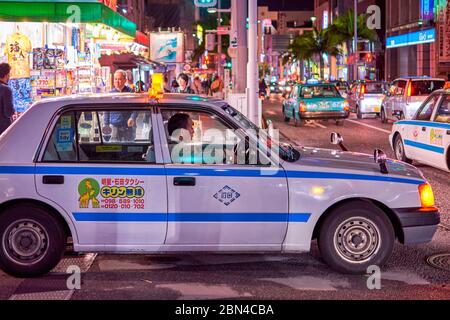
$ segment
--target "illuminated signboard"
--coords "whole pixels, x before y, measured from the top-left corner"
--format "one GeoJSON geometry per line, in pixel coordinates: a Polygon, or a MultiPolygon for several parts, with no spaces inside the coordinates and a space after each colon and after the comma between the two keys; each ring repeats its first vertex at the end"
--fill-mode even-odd
{"type": "Polygon", "coordinates": [[[420,11],[421,15],[420,16],[422,20],[434,20],[434,0],[421,0],[420,3],[420,11]]]}
{"type": "Polygon", "coordinates": [[[434,27],[433,29],[429,29],[412,33],[404,34],[401,35],[388,37],[386,41],[386,48],[393,48],[406,46],[415,45],[434,42],[436,39],[436,33],[434,27]]]}

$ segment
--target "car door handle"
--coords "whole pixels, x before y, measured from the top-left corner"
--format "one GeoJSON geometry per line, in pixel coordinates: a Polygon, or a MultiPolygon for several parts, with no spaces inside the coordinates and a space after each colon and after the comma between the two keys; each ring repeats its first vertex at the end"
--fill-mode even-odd
{"type": "Polygon", "coordinates": [[[422,127],[422,131],[426,132],[424,131],[426,131],[426,127],[422,127]]]}
{"type": "Polygon", "coordinates": [[[64,176],[43,176],[43,184],[55,184],[59,185],[64,184],[64,176]]]}
{"type": "Polygon", "coordinates": [[[196,184],[196,179],[193,177],[175,177],[173,181],[173,184],[176,186],[195,186],[196,184]]]}

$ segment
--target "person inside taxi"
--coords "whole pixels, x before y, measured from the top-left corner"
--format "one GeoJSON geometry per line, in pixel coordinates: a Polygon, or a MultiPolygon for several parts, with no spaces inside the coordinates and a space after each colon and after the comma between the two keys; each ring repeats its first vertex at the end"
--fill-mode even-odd
{"type": "Polygon", "coordinates": [[[173,163],[192,163],[192,158],[193,152],[192,147],[190,144],[193,138],[194,134],[194,123],[189,114],[181,113],[177,113],[170,118],[168,122],[169,146],[169,150],[173,163]]]}
{"type": "MultiPolygon", "coordinates": [[[[111,131],[111,141],[133,141],[135,138],[137,112],[122,112],[104,112],[104,124],[105,128],[111,127],[111,130],[103,130],[105,136],[111,131]]],[[[114,77],[114,89],[110,92],[121,93],[132,93],[133,89],[126,85],[127,83],[127,75],[126,71],[120,69],[115,72],[114,77]]]]}

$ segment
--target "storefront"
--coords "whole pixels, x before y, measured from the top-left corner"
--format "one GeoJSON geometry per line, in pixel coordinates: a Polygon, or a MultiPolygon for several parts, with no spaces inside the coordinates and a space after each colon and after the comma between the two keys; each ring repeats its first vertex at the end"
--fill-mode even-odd
{"type": "Polygon", "coordinates": [[[386,72],[387,80],[392,80],[400,76],[413,75],[423,75],[434,76],[436,72],[434,63],[436,33],[434,28],[423,30],[403,34],[388,36],[386,46],[386,72]]]}
{"type": "Polygon", "coordinates": [[[108,92],[111,88],[111,69],[107,66],[101,66],[99,62],[101,55],[101,40],[113,42],[127,41],[134,42],[137,26],[104,4],[95,0],[66,1],[62,0],[46,1],[20,1],[0,0],[0,61],[9,63],[12,68],[10,85],[14,94],[14,104],[17,112],[24,112],[33,102],[45,97],[81,93],[108,92]]]}

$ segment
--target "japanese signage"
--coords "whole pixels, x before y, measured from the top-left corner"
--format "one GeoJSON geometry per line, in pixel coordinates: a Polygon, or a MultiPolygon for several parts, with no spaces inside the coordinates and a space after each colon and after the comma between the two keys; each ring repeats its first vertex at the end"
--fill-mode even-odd
{"type": "Polygon", "coordinates": [[[440,35],[439,44],[439,58],[440,62],[450,62],[450,1],[448,1],[445,9],[441,12],[439,17],[440,21],[439,28],[439,37],[440,35]]]}
{"type": "Polygon", "coordinates": [[[429,29],[411,33],[394,36],[388,37],[386,41],[386,48],[393,48],[406,46],[422,44],[427,43],[431,43],[435,41],[436,36],[434,27],[433,29],[429,29]]]}
{"type": "Polygon", "coordinates": [[[141,210],[145,209],[145,201],[144,197],[145,193],[144,186],[144,180],[140,178],[126,178],[109,177],[100,179],[100,182],[92,178],[86,178],[81,181],[78,186],[79,200],[79,208],[84,209],[92,208],[105,209],[141,210]]]}
{"type": "Polygon", "coordinates": [[[6,41],[5,52],[8,57],[8,61],[11,66],[11,79],[28,78],[30,77],[29,55],[31,51],[32,47],[31,42],[27,36],[23,34],[19,33],[15,33],[7,37],[6,41]]]}
{"type": "Polygon", "coordinates": [[[421,8],[420,6],[421,18],[423,20],[434,20],[434,0],[421,0],[421,8]]]}

